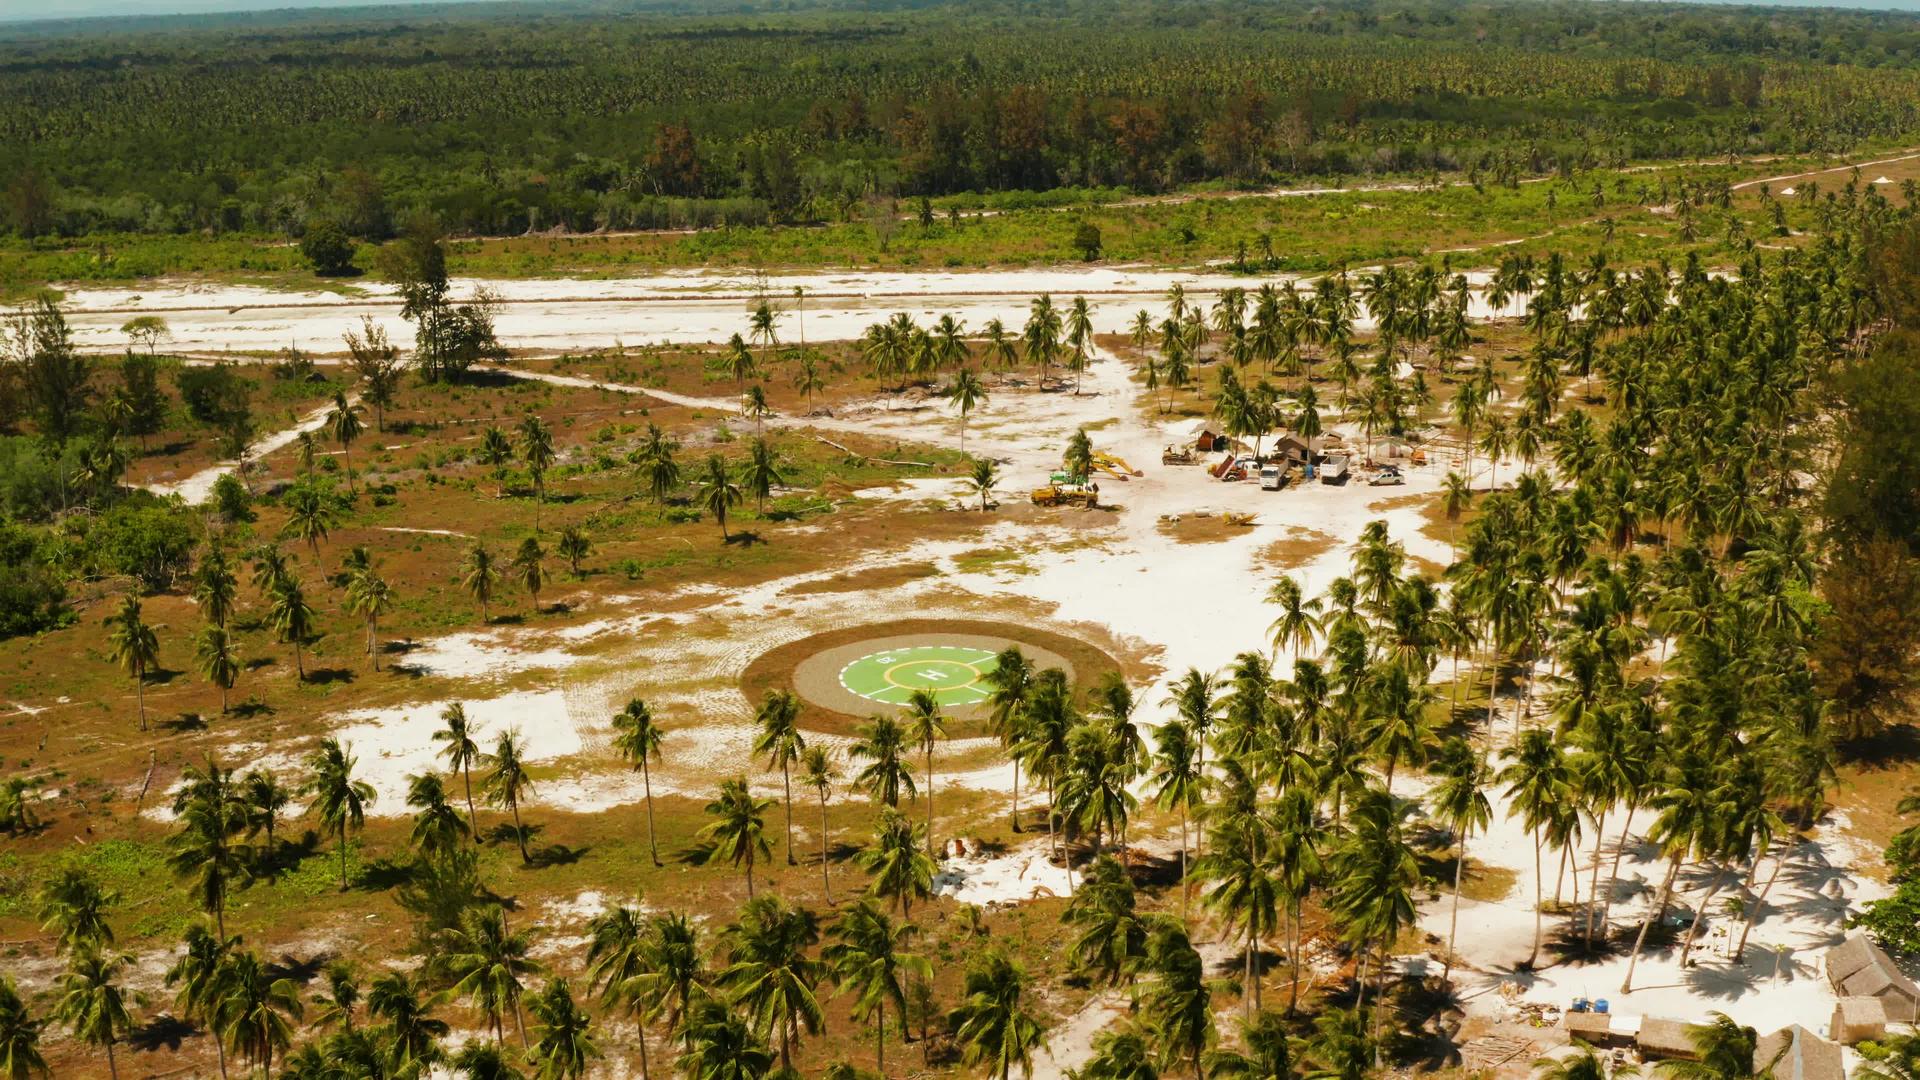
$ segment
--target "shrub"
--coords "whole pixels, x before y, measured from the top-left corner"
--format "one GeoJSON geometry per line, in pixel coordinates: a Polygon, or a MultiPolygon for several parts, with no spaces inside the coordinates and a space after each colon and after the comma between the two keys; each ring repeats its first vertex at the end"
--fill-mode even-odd
{"type": "Polygon", "coordinates": [[[321,222],[309,228],[301,244],[301,252],[313,267],[316,273],[323,276],[339,276],[354,271],[352,261],[355,251],[355,244],[340,226],[331,222],[321,222]]]}

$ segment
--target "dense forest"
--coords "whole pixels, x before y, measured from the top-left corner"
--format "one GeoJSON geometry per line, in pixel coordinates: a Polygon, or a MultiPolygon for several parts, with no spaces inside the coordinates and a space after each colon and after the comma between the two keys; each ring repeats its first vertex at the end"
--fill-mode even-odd
{"type": "Polygon", "coordinates": [[[27,25],[0,33],[0,221],[20,237],[239,230],[300,236],[320,221],[375,239],[426,213],[447,229],[473,233],[855,219],[903,196],[1091,189],[1157,191],[1185,185],[1460,171],[1490,182],[1596,165],[1736,153],[1842,151],[1920,131],[1920,16],[1646,4],[1191,0],[1175,3],[988,3],[742,6],[722,13],[596,5],[483,5],[171,20],[27,25]]]}

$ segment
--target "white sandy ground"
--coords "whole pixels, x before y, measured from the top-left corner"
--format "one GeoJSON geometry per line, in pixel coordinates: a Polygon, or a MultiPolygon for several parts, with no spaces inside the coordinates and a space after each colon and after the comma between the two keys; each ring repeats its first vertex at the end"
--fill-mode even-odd
{"type": "MultiPolygon", "coordinates": [[[[1334,538],[1326,550],[1287,571],[1313,596],[1350,569],[1350,546],[1368,521],[1382,520],[1412,558],[1445,564],[1448,545],[1422,534],[1421,497],[1434,495],[1450,462],[1443,453],[1399,487],[1301,485],[1278,493],[1210,480],[1200,468],[1159,466],[1161,447],[1185,441],[1193,422],[1135,409],[1140,395],[1121,362],[1102,355],[1087,374],[1083,395],[999,389],[972,426],[970,445],[1005,462],[1001,500],[1017,500],[1055,466],[1068,436],[1078,425],[1097,425],[1094,442],[1144,470],[1142,478],[1103,483],[1103,499],[1119,511],[1062,511],[1062,525],[997,523],[973,539],[921,542],[887,555],[731,592],[692,587],[683,597],[707,602],[691,610],[663,614],[615,597],[598,619],[564,628],[518,627],[452,634],[422,643],[402,661],[460,681],[485,744],[502,727],[518,727],[530,758],[559,774],[537,785],[527,809],[633,812],[642,783],[607,752],[608,719],[629,697],[644,696],[669,726],[665,763],[654,772],[654,791],[703,796],[750,761],[752,706],[736,688],[747,663],[768,649],[822,629],[894,617],[906,609],[928,617],[993,617],[1040,608],[1060,630],[1093,625],[1158,663],[1162,674],[1138,692],[1140,721],[1153,726],[1168,717],[1167,685],[1190,667],[1216,671],[1241,650],[1265,647],[1266,587],[1284,571],[1261,563],[1262,548],[1307,529],[1334,538]],[[929,561],[942,572],[871,596],[854,593],[789,594],[801,582],[907,561],[929,561]],[[1160,516],[1229,510],[1256,513],[1257,524],[1219,543],[1180,544],[1155,527],[1160,516]],[[968,569],[956,557],[985,546],[1018,552],[1015,567],[968,569]],[[1073,528],[1084,513],[1101,514],[1093,528],[1073,528]]],[[[1833,1000],[1818,977],[1818,952],[1837,937],[1840,917],[1872,890],[1845,872],[1868,857],[1833,821],[1819,831],[1781,881],[1748,950],[1752,968],[1736,969],[1715,954],[1722,939],[1709,937],[1696,953],[1699,966],[1683,974],[1670,956],[1643,956],[1631,998],[1618,994],[1620,963],[1546,968],[1527,977],[1528,996],[1564,1005],[1571,996],[1608,997],[1616,1011],[1698,1020],[1718,1008],[1767,1031],[1789,1021],[1821,1026],[1833,1000]],[[1829,877],[1840,881],[1842,901],[1822,899],[1829,877]],[[1770,949],[1791,949],[1776,975],[1770,949]]],[[[1511,895],[1496,903],[1466,905],[1461,916],[1462,981],[1471,1011],[1494,1017],[1500,1005],[1491,985],[1526,957],[1532,940],[1533,844],[1502,807],[1492,834],[1472,839],[1473,859],[1519,873],[1511,895]]],[[[430,737],[443,701],[425,700],[403,707],[341,713],[329,726],[354,744],[362,773],[380,793],[375,813],[401,814],[406,774],[437,766],[430,737]]],[[[1064,885],[1063,872],[1036,858],[1035,842],[994,859],[950,861],[942,867],[942,890],[975,903],[1015,902],[1064,885]]],[[[848,409],[822,426],[903,439],[953,442],[957,433],[945,412],[888,408],[848,409]]],[[[1080,1063],[1104,1013],[1097,1009],[1057,1029],[1049,1069],[1080,1063]]],[[[938,784],[1005,792],[1013,780],[1009,766],[980,766],[938,769],[938,784]]],[[[1622,865],[1623,889],[1657,884],[1662,870],[1634,845],[1622,865]]],[[[940,499],[941,483],[916,481],[868,497],[940,499]]],[[[1422,903],[1422,926],[1444,936],[1448,899],[1422,903]]],[[[757,789],[772,795],[779,777],[750,767],[757,789]]],[[[1638,915],[1637,898],[1615,904],[1616,921],[1638,915]]],[[[1162,310],[1156,297],[1128,298],[1124,305],[1162,310]]],[[[809,302],[809,340],[824,336],[809,302]]],[[[1689,869],[1681,882],[1696,892],[1703,874],[1689,869]]],[[[297,753],[276,747],[274,761],[291,766],[297,753]]],[[[735,301],[727,327],[740,326],[743,307],[735,301]]],[[[266,748],[236,747],[250,757],[266,748]]]]}

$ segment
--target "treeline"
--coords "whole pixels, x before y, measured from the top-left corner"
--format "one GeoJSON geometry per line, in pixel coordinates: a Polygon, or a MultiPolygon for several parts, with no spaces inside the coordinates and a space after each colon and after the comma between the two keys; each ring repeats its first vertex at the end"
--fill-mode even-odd
{"type": "Polygon", "coordinates": [[[1198,182],[1260,183],[1298,175],[1353,176],[1466,169],[1494,180],[1630,160],[1726,153],[1832,151],[1920,130],[1920,20],[1909,16],[1527,3],[1456,8],[1424,0],[1326,5],[1209,0],[1179,5],[928,5],[859,13],[823,7],[719,16],[507,8],[168,24],[115,33],[19,33],[0,43],[0,169],[6,226],[26,237],[111,232],[262,231],[298,235],[323,220],[361,237],[382,237],[421,212],[460,232],[485,233],[852,219],[895,197],[1076,187],[1157,190],[1198,182]]]}

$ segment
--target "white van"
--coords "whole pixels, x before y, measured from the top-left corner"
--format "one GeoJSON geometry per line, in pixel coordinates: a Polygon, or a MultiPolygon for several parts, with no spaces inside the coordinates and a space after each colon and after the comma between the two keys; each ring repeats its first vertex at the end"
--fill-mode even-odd
{"type": "Polygon", "coordinates": [[[1282,489],[1285,474],[1282,469],[1274,465],[1267,465],[1261,468],[1259,476],[1261,489],[1267,491],[1277,491],[1282,489]]]}

